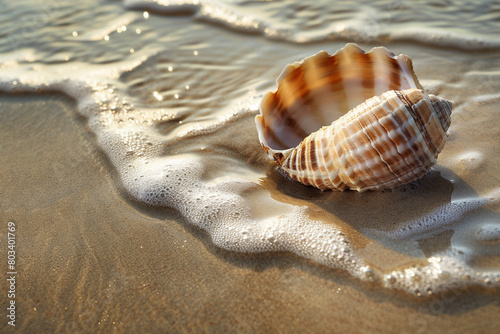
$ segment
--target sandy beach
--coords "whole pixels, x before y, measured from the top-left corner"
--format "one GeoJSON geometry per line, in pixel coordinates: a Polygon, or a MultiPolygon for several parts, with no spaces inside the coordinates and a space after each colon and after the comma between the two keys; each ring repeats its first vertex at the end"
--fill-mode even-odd
{"type": "MultiPolygon", "coordinates": [[[[2,156],[2,220],[16,222],[19,271],[17,284],[19,305],[15,330],[26,333],[37,332],[73,333],[140,332],[218,332],[235,331],[245,333],[272,332],[292,332],[315,333],[334,329],[340,332],[417,332],[493,333],[500,324],[497,315],[500,307],[496,292],[454,290],[420,300],[401,293],[380,290],[377,286],[357,282],[341,271],[331,270],[289,254],[242,254],[224,251],[214,246],[207,234],[186,224],[174,212],[148,207],[124,197],[112,168],[83,125],[85,121],[76,114],[74,101],[62,96],[4,96],[0,98],[2,124],[19,125],[19,131],[2,131],[2,141],[7,149],[2,156]],[[45,122],[51,122],[50,127],[39,120],[43,113],[45,122]]],[[[429,248],[440,248],[438,236],[429,248]]],[[[14,332],[2,323],[3,332],[14,332]]]]}
{"type": "Polygon", "coordinates": [[[466,4],[410,3],[379,1],[358,6],[346,1],[333,6],[327,0],[304,4],[275,2],[179,1],[168,5],[138,0],[104,4],[91,0],[76,4],[55,0],[43,5],[26,6],[16,2],[0,13],[0,25],[7,36],[0,43],[0,177],[1,267],[6,278],[1,288],[3,310],[0,333],[325,333],[495,333],[500,325],[500,189],[499,106],[500,72],[497,8],[487,1],[471,9],[466,4]],[[366,51],[379,46],[410,56],[423,90],[454,102],[448,140],[433,169],[426,176],[408,185],[385,191],[321,191],[288,179],[266,155],[259,142],[255,121],[263,94],[276,89],[276,80],[285,66],[325,49],[331,54],[353,41],[366,51]]]}

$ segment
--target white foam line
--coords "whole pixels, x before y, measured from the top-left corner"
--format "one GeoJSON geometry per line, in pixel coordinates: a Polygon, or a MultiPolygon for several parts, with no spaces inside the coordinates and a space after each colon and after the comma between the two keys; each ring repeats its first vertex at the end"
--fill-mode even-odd
{"type": "Polygon", "coordinates": [[[485,37],[479,33],[467,35],[461,33],[444,31],[437,28],[398,27],[389,31],[385,30],[383,25],[379,24],[377,18],[381,17],[381,13],[374,9],[367,10],[358,8],[359,12],[349,20],[340,22],[334,22],[319,31],[300,31],[284,28],[277,24],[267,21],[263,18],[239,8],[240,4],[214,0],[174,0],[170,1],[152,0],[124,0],[124,6],[129,9],[147,9],[168,14],[173,14],[187,12],[194,14],[196,18],[210,22],[216,22],[224,25],[231,29],[249,32],[260,32],[268,38],[288,41],[297,43],[318,42],[325,42],[329,40],[348,39],[353,41],[368,42],[384,42],[385,37],[392,41],[412,41],[440,46],[447,46],[467,50],[484,50],[500,48],[500,40],[493,37],[485,37]]]}
{"type": "Polygon", "coordinates": [[[375,229],[365,229],[365,231],[378,235],[382,235],[390,239],[399,240],[405,239],[415,235],[429,232],[451,224],[460,220],[467,214],[480,208],[488,204],[499,201],[500,195],[500,189],[496,189],[490,193],[485,197],[459,200],[448,203],[441,206],[427,214],[419,218],[402,223],[397,229],[389,231],[382,231],[375,229]]]}

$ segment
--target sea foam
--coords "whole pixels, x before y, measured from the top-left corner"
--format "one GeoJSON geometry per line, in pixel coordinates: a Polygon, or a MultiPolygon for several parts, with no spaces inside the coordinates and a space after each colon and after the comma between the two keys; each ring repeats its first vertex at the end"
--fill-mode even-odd
{"type": "MultiPolygon", "coordinates": [[[[477,12],[467,10],[467,3],[456,4],[456,16],[437,10],[433,10],[418,3],[404,3],[397,1],[390,3],[379,1],[368,1],[332,5],[329,0],[317,1],[312,4],[296,3],[283,7],[281,3],[263,1],[251,3],[226,0],[174,0],[170,1],[148,0],[124,0],[124,6],[129,9],[149,10],[167,15],[184,14],[194,15],[200,20],[221,25],[233,30],[249,33],[259,33],[269,38],[297,43],[324,42],[334,40],[346,40],[365,43],[378,43],[390,41],[411,41],[424,44],[470,50],[500,49],[500,42],[496,35],[500,32],[473,23],[477,21],[477,12]],[[443,25],[449,24],[453,26],[460,15],[461,29],[443,30],[443,25]],[[425,27],[420,26],[416,27],[408,24],[408,20],[415,22],[426,22],[425,27]]],[[[484,16],[488,15],[489,9],[484,7],[484,16]]]]}

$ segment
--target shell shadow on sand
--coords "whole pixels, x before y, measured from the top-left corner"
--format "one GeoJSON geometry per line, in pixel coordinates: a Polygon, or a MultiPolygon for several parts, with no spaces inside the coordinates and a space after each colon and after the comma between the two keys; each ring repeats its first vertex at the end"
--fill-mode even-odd
{"type": "Polygon", "coordinates": [[[442,166],[437,166],[422,178],[409,184],[383,191],[373,191],[361,193],[354,191],[339,192],[335,191],[325,192],[310,186],[306,187],[285,175],[276,168],[270,169],[262,184],[268,189],[274,188],[280,193],[290,198],[294,198],[307,205],[312,211],[320,209],[332,215],[335,219],[344,222],[365,236],[387,247],[411,256],[423,256],[430,257],[435,253],[443,251],[449,248],[454,231],[454,224],[459,222],[470,213],[480,210],[484,215],[498,215],[482,207],[495,201],[495,199],[479,196],[476,191],[452,171],[442,166]],[[412,239],[418,243],[417,248],[401,247],[401,243],[412,239]],[[431,242],[435,236],[439,236],[439,243],[431,242]],[[426,225],[426,219],[433,222],[426,225]]]}

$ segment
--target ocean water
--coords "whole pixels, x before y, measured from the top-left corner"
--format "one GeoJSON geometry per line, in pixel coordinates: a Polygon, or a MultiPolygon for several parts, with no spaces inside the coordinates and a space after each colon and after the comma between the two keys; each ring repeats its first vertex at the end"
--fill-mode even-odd
{"type": "Polygon", "coordinates": [[[88,128],[114,168],[125,195],[148,205],[177,210],[184,222],[205,230],[215,245],[229,251],[249,253],[289,252],[319,264],[346,271],[353,279],[419,296],[465,287],[496,288],[500,286],[500,174],[497,169],[500,162],[498,102],[500,98],[500,4],[494,2],[444,1],[367,1],[363,2],[299,1],[116,1],[112,2],[51,0],[47,2],[25,1],[9,2],[0,14],[0,89],[10,94],[59,92],[75,99],[88,128]],[[286,179],[260,147],[254,120],[262,95],[276,88],[276,80],[284,66],[323,50],[333,53],[349,42],[357,43],[366,50],[382,45],[397,54],[404,53],[412,58],[416,72],[425,89],[454,103],[449,139],[433,170],[420,181],[387,192],[323,192],[286,179]]]}

